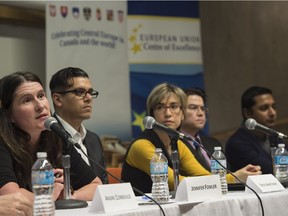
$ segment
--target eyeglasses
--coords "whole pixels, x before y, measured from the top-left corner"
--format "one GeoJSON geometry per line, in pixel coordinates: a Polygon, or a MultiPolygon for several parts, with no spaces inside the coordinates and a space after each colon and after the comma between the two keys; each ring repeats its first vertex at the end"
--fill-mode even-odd
{"type": "Polygon", "coordinates": [[[167,109],[169,108],[172,113],[178,113],[182,108],[182,106],[178,104],[170,104],[170,106],[168,106],[163,104],[160,104],[156,105],[156,106],[154,110],[158,112],[159,113],[164,113],[166,110],[167,109]]]}
{"type": "Polygon", "coordinates": [[[59,92],[56,92],[60,94],[73,93],[77,96],[80,97],[85,98],[88,92],[90,94],[92,98],[97,98],[97,97],[99,93],[98,91],[91,89],[86,90],[81,88],[76,89],[72,90],[71,90],[59,92]]]}
{"type": "Polygon", "coordinates": [[[195,104],[191,104],[187,106],[187,109],[192,110],[190,111],[196,112],[200,110],[203,112],[207,112],[208,110],[208,108],[204,106],[194,105],[195,104]]]}

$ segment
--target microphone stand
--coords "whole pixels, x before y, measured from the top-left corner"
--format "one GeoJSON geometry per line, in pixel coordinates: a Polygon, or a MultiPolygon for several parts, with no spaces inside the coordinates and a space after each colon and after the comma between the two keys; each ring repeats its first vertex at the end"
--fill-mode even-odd
{"type": "MultiPolygon", "coordinates": [[[[119,182],[123,183],[124,182],[120,179],[119,179],[106,170],[105,168],[91,158],[84,152],[79,144],[73,140],[65,130],[63,130],[66,135],[60,135],[62,134],[62,130],[53,130],[54,132],[64,140],[67,145],[66,147],[68,150],[69,145],[72,145],[79,149],[86,157],[94,163],[101,169],[105,171],[108,174],[119,181],[119,182]]],[[[62,200],[56,200],[55,205],[56,209],[65,209],[80,208],[87,207],[88,205],[86,201],[71,199],[66,199],[62,200]]],[[[165,216],[165,213],[161,205],[151,197],[146,194],[138,189],[132,186],[133,190],[146,197],[153,201],[160,209],[163,214],[163,216],[165,216]]],[[[64,168],[70,169],[70,157],[68,154],[69,160],[69,166],[63,165],[64,168]]],[[[45,123],[45,127],[49,130],[51,130],[50,128],[49,121],[47,127],[45,123]]],[[[69,182],[68,187],[70,187],[70,175],[68,175],[69,182]]],[[[67,184],[66,186],[64,185],[66,188],[65,193],[67,193],[66,191],[69,191],[69,189],[67,189],[67,184]]],[[[68,172],[67,171],[65,172],[64,170],[64,174],[68,172]]],[[[65,175],[64,177],[64,183],[65,181],[65,175]]],[[[70,196],[69,192],[68,192],[69,198],[70,196]]],[[[55,116],[57,119],[56,115],[55,116]]]]}
{"type": "Polygon", "coordinates": [[[82,200],[70,199],[71,198],[70,183],[70,155],[64,155],[62,159],[62,164],[64,171],[64,199],[58,200],[55,201],[55,208],[58,209],[66,209],[83,208],[88,206],[88,204],[87,202],[82,200]]]}
{"type": "Polygon", "coordinates": [[[171,140],[170,144],[171,146],[171,154],[172,162],[174,177],[174,189],[175,193],[176,193],[179,183],[179,157],[177,144],[178,138],[172,137],[171,140]]]}
{"type": "Polygon", "coordinates": [[[70,178],[67,176],[70,176],[70,157],[69,155],[65,155],[65,157],[64,155],[62,159],[62,163],[64,170],[64,185],[67,187],[64,187],[64,199],[70,199],[71,197],[70,182],[70,178]],[[69,187],[67,186],[68,184],[69,186],[69,187]]]}

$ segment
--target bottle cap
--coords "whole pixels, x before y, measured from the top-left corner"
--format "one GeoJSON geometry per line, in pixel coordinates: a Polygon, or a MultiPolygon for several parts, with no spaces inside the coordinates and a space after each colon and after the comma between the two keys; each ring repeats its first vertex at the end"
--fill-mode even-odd
{"type": "Polygon", "coordinates": [[[221,147],[219,146],[217,146],[215,147],[214,148],[215,151],[220,151],[221,149],[221,147]]]}
{"type": "Polygon", "coordinates": [[[158,153],[162,152],[162,149],[160,148],[156,148],[155,152],[158,153]]]}
{"type": "Polygon", "coordinates": [[[37,152],[37,158],[46,158],[47,156],[47,152],[37,152]]]}
{"type": "Polygon", "coordinates": [[[284,148],[285,146],[285,144],[284,143],[280,143],[279,145],[278,143],[278,147],[284,148]]]}

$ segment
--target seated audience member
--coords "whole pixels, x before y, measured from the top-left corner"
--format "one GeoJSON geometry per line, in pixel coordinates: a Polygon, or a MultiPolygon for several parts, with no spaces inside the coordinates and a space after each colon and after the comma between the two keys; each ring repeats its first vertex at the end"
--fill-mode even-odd
{"type": "Polygon", "coordinates": [[[271,137],[262,132],[255,130],[250,130],[245,127],[245,121],[249,118],[255,119],[257,123],[261,124],[267,127],[273,127],[277,116],[276,103],[273,97],[271,90],[264,87],[254,86],[247,89],[243,94],[241,100],[241,105],[243,121],[241,126],[228,140],[226,146],[226,151],[225,151],[228,163],[230,164],[231,171],[234,171],[248,164],[253,164],[261,166],[262,174],[273,174],[273,163],[271,153],[271,147],[276,146],[279,141],[275,137],[271,137]]]}
{"type": "MultiPolygon", "coordinates": [[[[71,185],[75,191],[71,199],[92,200],[95,191],[98,185],[101,184],[101,180],[95,175],[90,167],[81,159],[81,155],[70,145],[67,146],[55,133],[45,129],[44,122],[50,115],[50,106],[41,82],[39,78],[34,74],[29,72],[17,72],[1,78],[0,85],[0,99],[1,103],[0,112],[0,185],[0,195],[17,192],[21,193],[32,201],[34,197],[32,192],[31,177],[31,169],[36,159],[36,152],[47,152],[48,159],[55,169],[55,173],[59,172],[63,174],[61,167],[62,155],[67,154],[71,155],[71,185]]],[[[55,179],[53,195],[54,200],[58,199],[63,189],[63,176],[55,179]]]]}
{"type": "Polygon", "coordinates": [[[197,160],[203,167],[209,171],[211,171],[210,155],[205,151],[199,147],[199,144],[204,146],[205,150],[206,148],[210,154],[213,154],[215,145],[222,147],[221,143],[217,139],[204,135],[201,130],[204,128],[206,121],[206,114],[207,110],[206,105],[206,101],[207,97],[205,92],[201,89],[196,87],[197,88],[191,88],[184,90],[187,96],[187,104],[184,110],[185,116],[182,122],[181,127],[181,131],[188,136],[190,136],[196,142],[184,140],[184,142],[190,150],[194,155],[197,160]]]}
{"type": "Polygon", "coordinates": [[[32,216],[33,214],[33,205],[32,201],[31,201],[20,193],[21,192],[16,192],[18,193],[13,193],[4,195],[0,195],[0,215],[3,216],[15,216],[13,215],[20,216],[32,216]]]}
{"type": "MultiPolygon", "coordinates": [[[[171,157],[171,140],[167,133],[163,131],[151,129],[145,129],[137,139],[132,142],[128,149],[122,170],[122,177],[123,181],[132,183],[130,184],[146,193],[151,192],[152,181],[150,175],[150,161],[155,152],[155,148],[161,148],[168,161],[168,183],[170,190],[174,190],[174,180],[171,157]]],[[[181,88],[175,86],[167,83],[163,83],[156,86],[149,95],[146,102],[148,115],[154,117],[156,121],[169,127],[175,129],[179,129],[182,121],[184,118],[184,112],[183,110],[186,106],[187,97],[181,88]]],[[[203,168],[185,144],[180,140],[177,141],[179,156],[179,167],[180,173],[179,178],[180,182],[184,177],[193,176],[210,175],[210,172],[203,168]]],[[[248,175],[261,174],[260,167],[251,165],[248,165],[234,173],[241,181],[246,181],[248,175]]],[[[236,181],[232,175],[228,174],[227,179],[229,183],[236,181]]]]}
{"type": "Polygon", "coordinates": [[[104,158],[102,145],[98,135],[89,130],[86,129],[82,123],[85,120],[90,118],[92,114],[92,110],[93,100],[98,96],[98,92],[93,89],[91,82],[87,73],[80,68],[68,67],[59,71],[53,75],[50,81],[50,88],[55,112],[53,116],[57,119],[59,123],[81,147],[82,149],[93,161],[92,161],[85,156],[81,150],[75,147],[76,149],[81,155],[84,161],[90,166],[91,166],[97,176],[101,179],[102,183],[108,183],[107,174],[105,171],[106,166],[104,158]],[[101,165],[105,170],[101,169],[95,162],[101,165]]]}

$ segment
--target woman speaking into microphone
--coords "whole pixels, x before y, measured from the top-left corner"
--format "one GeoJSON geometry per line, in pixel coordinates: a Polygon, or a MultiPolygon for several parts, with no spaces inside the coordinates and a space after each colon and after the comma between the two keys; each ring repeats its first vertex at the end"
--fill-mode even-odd
{"type": "MultiPolygon", "coordinates": [[[[157,126],[155,129],[146,129],[129,146],[123,166],[122,173],[122,180],[126,182],[130,182],[132,186],[137,188],[146,193],[151,193],[152,181],[150,175],[150,161],[155,152],[155,148],[161,148],[163,153],[168,160],[168,185],[171,192],[174,188],[174,178],[171,155],[171,134],[164,130],[157,130],[157,126]]],[[[148,115],[154,118],[157,123],[164,125],[174,130],[179,130],[181,122],[184,118],[184,109],[186,106],[187,96],[180,87],[167,83],[163,83],[158,85],[152,90],[147,99],[146,104],[148,115]]],[[[195,176],[210,175],[211,173],[201,166],[189,149],[179,138],[177,142],[179,157],[179,182],[185,177],[195,176]]],[[[248,165],[234,173],[236,177],[243,181],[246,181],[248,175],[256,175],[261,174],[260,167],[258,166],[248,165]]],[[[227,174],[227,183],[234,183],[235,179],[231,174],[227,174]]]]}

